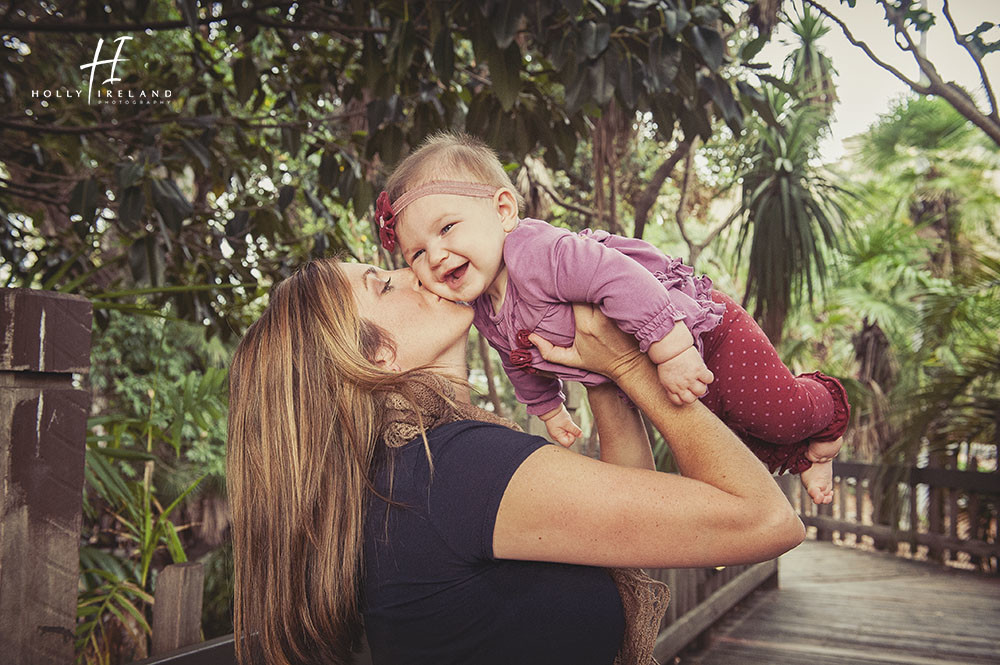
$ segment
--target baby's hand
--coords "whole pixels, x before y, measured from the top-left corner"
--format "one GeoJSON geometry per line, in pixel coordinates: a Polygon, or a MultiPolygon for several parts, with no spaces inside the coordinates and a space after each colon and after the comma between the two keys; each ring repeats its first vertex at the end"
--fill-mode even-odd
{"type": "Polygon", "coordinates": [[[549,437],[561,445],[568,448],[582,435],[582,431],[573,421],[570,415],[564,406],[560,405],[559,407],[539,416],[545,424],[549,437]]]}
{"type": "Polygon", "coordinates": [[[657,371],[660,382],[668,392],[670,400],[676,405],[680,406],[692,403],[707,392],[709,384],[714,381],[714,375],[707,367],[694,345],[690,347],[673,357],[657,365],[657,371]]]}

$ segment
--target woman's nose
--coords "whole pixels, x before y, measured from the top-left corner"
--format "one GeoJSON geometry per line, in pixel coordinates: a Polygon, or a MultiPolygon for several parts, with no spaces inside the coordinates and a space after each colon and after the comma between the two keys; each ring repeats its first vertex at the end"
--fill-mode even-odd
{"type": "Polygon", "coordinates": [[[397,271],[397,277],[399,286],[409,288],[417,291],[421,290],[422,286],[414,271],[410,268],[403,268],[397,271]]]}

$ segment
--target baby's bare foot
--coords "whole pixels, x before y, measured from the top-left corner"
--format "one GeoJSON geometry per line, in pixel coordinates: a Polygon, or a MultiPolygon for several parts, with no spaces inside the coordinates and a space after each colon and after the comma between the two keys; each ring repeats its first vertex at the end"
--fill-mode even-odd
{"type": "Polygon", "coordinates": [[[821,463],[831,461],[839,452],[842,446],[842,437],[833,441],[819,442],[813,442],[809,444],[806,454],[806,457],[811,461],[821,463]]]}
{"type": "Polygon", "coordinates": [[[830,504],[833,500],[833,468],[832,461],[811,464],[813,465],[801,473],[800,478],[803,485],[810,497],[816,505],[830,504]]]}

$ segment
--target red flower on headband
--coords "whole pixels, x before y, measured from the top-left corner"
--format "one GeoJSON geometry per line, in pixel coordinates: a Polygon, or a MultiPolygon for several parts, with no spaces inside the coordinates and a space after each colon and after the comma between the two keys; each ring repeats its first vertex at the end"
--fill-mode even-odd
{"type": "Polygon", "coordinates": [[[395,229],[396,217],[394,212],[387,192],[383,191],[378,197],[376,203],[375,217],[379,227],[379,236],[383,247],[390,252],[394,250],[396,242],[396,233],[395,229]]]}

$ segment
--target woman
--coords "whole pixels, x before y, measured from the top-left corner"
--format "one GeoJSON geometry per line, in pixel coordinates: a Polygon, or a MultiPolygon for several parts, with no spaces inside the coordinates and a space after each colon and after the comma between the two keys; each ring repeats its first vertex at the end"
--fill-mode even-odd
{"type": "Polygon", "coordinates": [[[273,289],[269,306],[238,347],[231,368],[228,481],[233,518],[237,649],[243,662],[294,663],[347,663],[365,625],[375,663],[611,663],[622,643],[624,617],[621,598],[602,567],[675,567],[741,563],[771,558],[801,542],[804,529],[767,471],[722,423],[698,404],[674,408],[657,380],[655,369],[629,340],[599,314],[579,308],[576,345],[567,351],[533,340],[547,358],[604,373],[628,394],[670,443],[683,477],[655,472],[643,426],[610,387],[589,392],[601,439],[602,461],[593,460],[499,425],[475,421],[495,418],[472,409],[466,384],[465,347],[473,311],[424,291],[409,270],[392,271],[326,260],[312,262],[273,289]]]}

